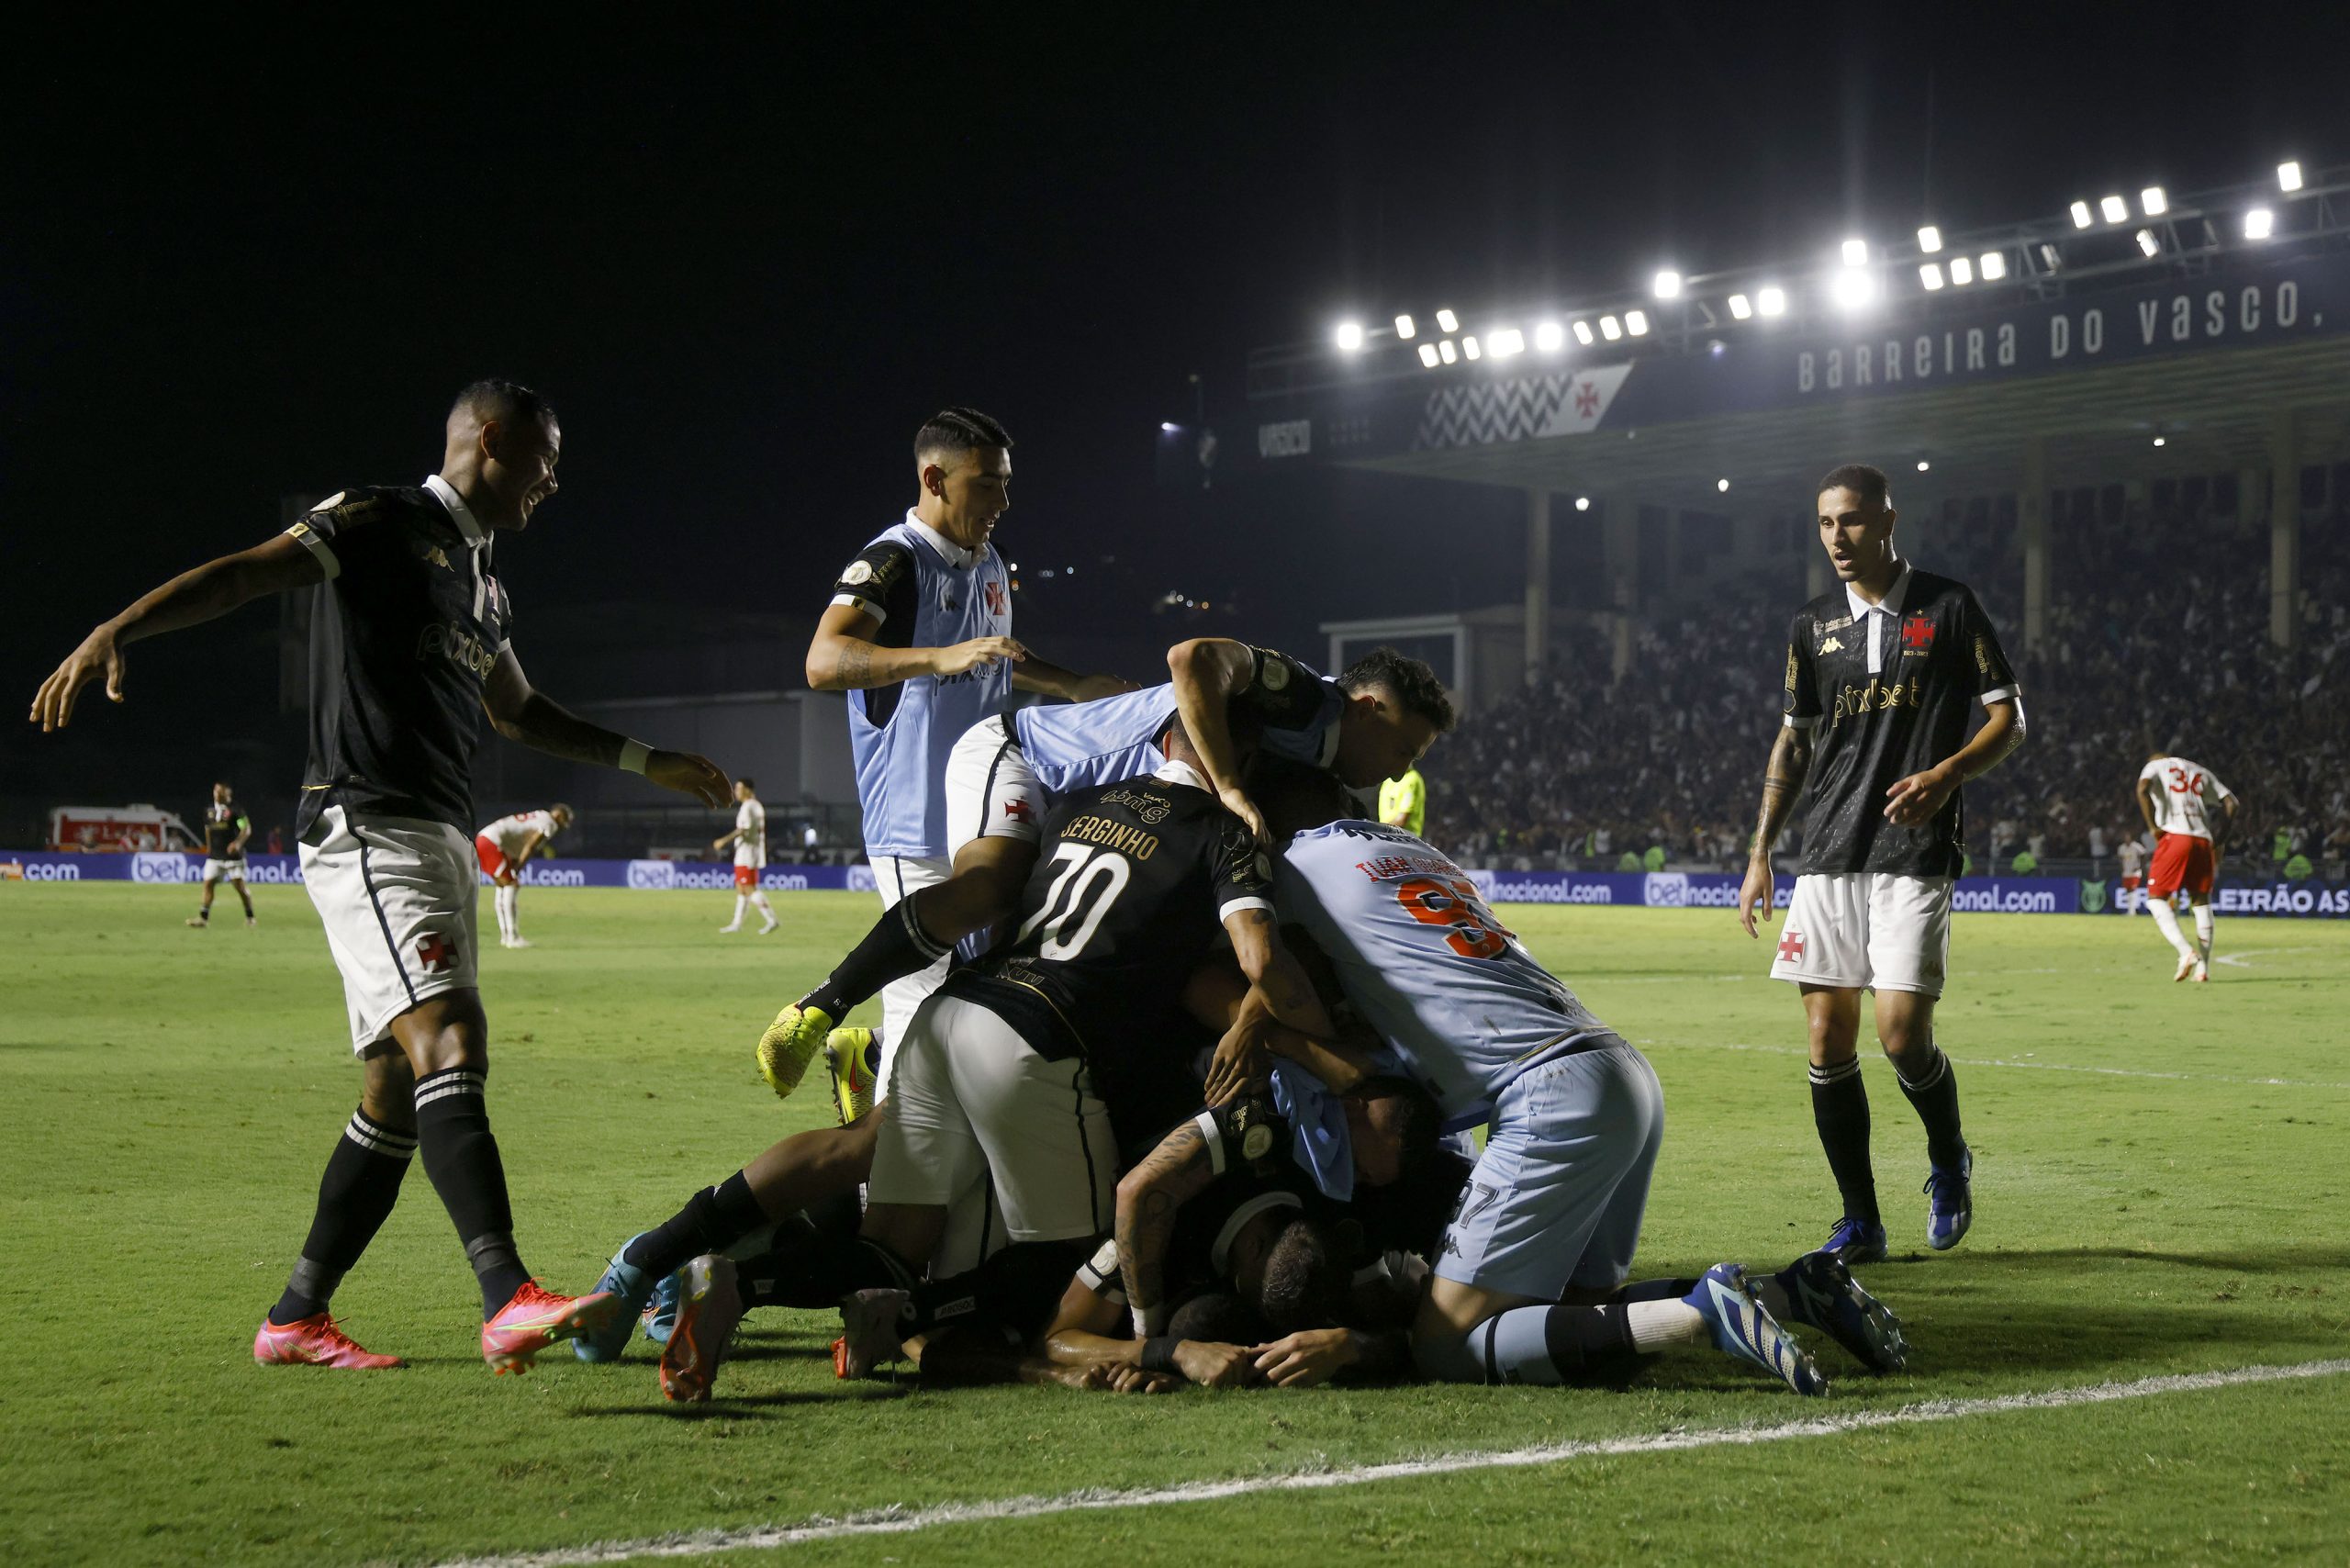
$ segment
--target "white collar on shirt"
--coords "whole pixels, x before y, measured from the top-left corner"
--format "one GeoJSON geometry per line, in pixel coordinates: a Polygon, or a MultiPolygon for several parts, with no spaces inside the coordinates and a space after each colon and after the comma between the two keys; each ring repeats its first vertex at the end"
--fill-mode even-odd
{"type": "Polygon", "coordinates": [[[1901,612],[1911,571],[1910,565],[1905,561],[1899,572],[1878,603],[1873,605],[1861,597],[1856,588],[1850,583],[1845,584],[1848,604],[1855,623],[1873,611],[1897,617],[1901,612]]]}
{"type": "Polygon", "coordinates": [[[1186,785],[1214,793],[1205,779],[1189,765],[1169,756],[1151,776],[1168,782],[1186,785]]]}
{"type": "Polygon", "coordinates": [[[469,544],[477,545],[483,543],[487,536],[476,521],[464,499],[455,489],[436,473],[424,480],[425,488],[436,497],[448,511],[460,532],[469,544]]]}
{"type": "Polygon", "coordinates": [[[906,512],[906,522],[928,541],[952,565],[960,569],[968,569],[981,559],[981,551],[967,549],[957,544],[923,521],[912,508],[906,512]]]}

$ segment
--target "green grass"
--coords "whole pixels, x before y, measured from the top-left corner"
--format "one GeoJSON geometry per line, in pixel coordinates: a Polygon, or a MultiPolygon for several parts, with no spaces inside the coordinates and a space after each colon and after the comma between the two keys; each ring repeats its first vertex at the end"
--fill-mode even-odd
{"type": "MultiPolygon", "coordinates": [[[[2171,986],[2169,953],[2143,919],[1962,916],[1942,1025],[1979,1158],[1977,1231],[1952,1256],[1922,1251],[1921,1137],[1882,1062],[1872,1065],[1878,1160],[1897,1252],[1868,1278],[1908,1321],[1914,1367],[1896,1379],[1842,1378],[1825,1405],[1801,1404],[1707,1352],[1665,1360],[1630,1393],[1449,1388],[1185,1394],[1146,1400],[1024,1389],[931,1392],[834,1382],[817,1316],[755,1316],[708,1409],[666,1406],[643,1345],[610,1368],[551,1355],[528,1380],[491,1379],[478,1360],[473,1287],[422,1172],[336,1305],[361,1339],[415,1364],[373,1376],[254,1367],[247,1347],[306,1229],[319,1170],[356,1096],[338,986],[314,917],[297,890],[261,890],[262,927],[186,931],[185,890],[0,884],[0,1236],[17,1272],[0,1395],[0,1562],[416,1562],[957,1501],[1268,1474],[1427,1454],[1740,1424],[2343,1355],[2350,1342],[2350,1056],[2344,1052],[2350,927],[2225,921],[2214,984],[2171,986]]],[[[765,1560],[1039,1562],[1102,1550],[1146,1561],[1283,1562],[1419,1553],[1468,1562],[1772,1560],[2019,1563],[2339,1560],[2350,1503],[2350,1376],[1676,1452],[810,1543],[765,1560]]],[[[815,1094],[779,1108],[756,1080],[749,1047],[765,1018],[871,919],[867,898],[787,894],[778,935],[719,937],[723,895],[535,890],[524,912],[534,950],[487,955],[494,1109],[529,1262],[557,1288],[585,1288],[614,1245],[778,1136],[825,1114],[815,1094]]],[[[1807,1110],[1796,1004],[1726,913],[1514,909],[1534,949],[1658,1065],[1669,1125],[1643,1247],[1643,1273],[1685,1272],[1726,1256],[1775,1264],[1818,1239],[1836,1213],[1807,1110]]]]}

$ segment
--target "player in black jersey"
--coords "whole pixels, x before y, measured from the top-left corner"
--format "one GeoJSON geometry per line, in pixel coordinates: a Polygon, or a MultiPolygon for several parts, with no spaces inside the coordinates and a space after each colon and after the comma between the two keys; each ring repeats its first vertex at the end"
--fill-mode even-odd
{"type": "Polygon", "coordinates": [[[248,815],[234,804],[232,788],[225,782],[216,782],[204,821],[206,860],[203,868],[202,895],[199,912],[185,924],[206,929],[218,881],[228,879],[241,901],[249,928],[256,924],[253,905],[246,886],[245,847],[252,828],[248,815]]]}
{"type": "Polygon", "coordinates": [[[1955,1246],[1972,1223],[1971,1170],[1952,1068],[1933,1040],[1933,1007],[1944,986],[1953,886],[1964,864],[1961,787],[2001,762],[2025,737],[2019,689],[1987,615],[1964,585],[1913,568],[1894,547],[1895,513],[1882,471],[1850,464],[1825,476],[1818,496],[1818,531],[1841,585],[1796,613],[1785,659],[1783,727],[1770,757],[1739,914],[1750,936],[1772,909],[1771,850],[1809,780],[1800,872],[1771,974],[1799,985],[1807,1016],[1814,1116],[1845,1211],[1824,1248],[1852,1264],[1881,1259],[1887,1249],[1869,1157],[1869,1113],[1856,1050],[1862,991],[1874,990],[1876,1034],[1928,1135],[1929,1244],[1938,1250],[1955,1246]],[[1969,719],[1979,703],[1986,717],[1970,739],[1969,719]]]}
{"type": "Polygon", "coordinates": [[[454,1223],[483,1296],[482,1353],[495,1372],[521,1371],[548,1342],[575,1335],[610,1311],[609,1297],[563,1297],[540,1290],[518,1258],[504,1173],[486,1111],[487,1023],[476,984],[472,762],[485,712],[500,735],[565,759],[624,767],[717,807],[728,795],[725,776],[703,757],[655,750],[574,717],[531,685],[509,643],[513,610],[492,560],[492,533],[525,528],[539,504],[554,493],[561,431],[538,394],[510,382],[481,381],[461,392],[448,418],[442,467],[420,486],[354,489],[329,498],[277,539],[183,573],[98,627],[41,686],[30,715],[46,732],[70,722],[79,690],[103,675],[108,698],[124,700],[125,649],[131,643],[218,617],[257,597],[312,588],[310,754],[297,823],[305,879],[341,972],[364,1083],[361,1102],[328,1162],[310,1232],[284,1293],[255,1336],[255,1360],[363,1368],[398,1364],[357,1346],[333,1324],[329,1298],[392,1209],[410,1158],[420,1147],[428,1175],[454,1223]]]}

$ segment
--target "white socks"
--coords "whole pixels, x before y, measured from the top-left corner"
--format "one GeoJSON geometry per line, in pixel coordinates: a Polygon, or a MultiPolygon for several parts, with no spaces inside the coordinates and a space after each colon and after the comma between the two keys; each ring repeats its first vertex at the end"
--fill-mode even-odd
{"type": "Polygon", "coordinates": [[[2158,928],[2183,958],[2193,958],[2196,955],[2195,950],[2182,933],[2171,901],[2167,898],[2149,897],[2148,908],[2158,928]]]}
{"type": "Polygon", "coordinates": [[[737,892],[734,899],[733,912],[731,924],[735,926],[739,926],[742,921],[745,906],[748,901],[745,895],[737,892]]]}
{"type": "MultiPolygon", "coordinates": [[[[776,924],[777,917],[766,894],[762,891],[755,891],[751,896],[751,902],[760,912],[766,924],[769,925],[776,924]]],[[[737,914],[736,919],[740,919],[740,899],[738,898],[737,914]]]]}
{"type": "Polygon", "coordinates": [[[1683,1299],[1630,1302],[1624,1308],[1637,1351],[1650,1354],[1672,1345],[1707,1343],[1711,1331],[1702,1315],[1683,1299]]]}
{"type": "Polygon", "coordinates": [[[520,939],[518,909],[519,902],[519,885],[501,885],[495,888],[494,902],[502,941],[509,944],[520,939]]]}
{"type": "Polygon", "coordinates": [[[2206,903],[2193,907],[2192,913],[2200,958],[2208,962],[2212,946],[2215,916],[2210,904],[2206,903]]]}

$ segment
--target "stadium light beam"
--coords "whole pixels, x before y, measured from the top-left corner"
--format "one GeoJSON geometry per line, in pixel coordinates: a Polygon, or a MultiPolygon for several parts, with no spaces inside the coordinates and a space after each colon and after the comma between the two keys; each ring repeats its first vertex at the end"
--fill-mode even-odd
{"type": "Polygon", "coordinates": [[[1461,341],[1461,352],[1467,360],[1473,362],[1483,356],[1479,339],[1473,335],[1464,335],[1461,341]]]}
{"type": "Polygon", "coordinates": [[[1917,472],[1923,473],[1930,471],[1930,461],[1920,459],[1916,465],[1917,472]]]}
{"type": "Polygon", "coordinates": [[[2152,444],[2158,449],[2166,445],[2166,437],[2158,435],[2153,438],[2152,444]]]}
{"type": "Polygon", "coordinates": [[[1617,318],[1612,315],[1606,315],[1600,318],[1600,326],[1603,336],[1609,342],[1618,341],[1623,335],[1622,327],[1617,318]]]}
{"type": "Polygon", "coordinates": [[[1938,226],[1927,225],[1919,228],[1917,232],[1919,245],[1921,252],[1928,254],[1939,253],[1942,248],[1942,241],[1938,226]]]}
{"type": "Polygon", "coordinates": [[[1649,329],[1648,319],[1642,310],[1636,308],[1627,311],[1625,319],[1626,328],[1630,336],[1637,337],[1644,336],[1649,329]]]}
{"type": "Polygon", "coordinates": [[[1589,510],[1591,503],[1589,496],[1577,496],[1574,501],[1574,509],[1579,512],[1583,512],[1589,510]]]}
{"type": "Polygon", "coordinates": [[[1438,346],[1442,364],[1449,365],[1456,363],[1459,356],[1454,342],[1449,338],[1441,341],[1438,346]]]}
{"type": "Polygon", "coordinates": [[[1982,279],[1986,282],[1995,282],[2004,279],[2009,272],[2003,251],[1982,253],[1977,259],[1977,269],[1982,279]]]}
{"type": "Polygon", "coordinates": [[[1657,299],[1667,300],[1678,297],[1682,292],[1683,277],[1674,270],[1662,270],[1655,274],[1652,283],[1653,295],[1657,299]]]}
{"type": "Polygon", "coordinates": [[[2271,237],[2274,228],[2274,212],[2266,207],[2248,210],[2243,218],[2243,233],[2247,240],[2266,240],[2271,237]]]}
{"type": "Polygon", "coordinates": [[[2301,166],[2298,161],[2288,161],[2279,164],[2276,170],[2280,191],[2289,194],[2300,191],[2304,186],[2301,166]]]}
{"type": "Polygon", "coordinates": [[[1179,425],[1170,421],[1162,421],[1159,427],[1163,432],[1170,433],[1174,432],[1180,429],[1179,425]]]}
{"type": "Polygon", "coordinates": [[[1830,284],[1830,294],[1836,304],[1846,310],[1858,310],[1871,303],[1874,296],[1874,285],[1865,272],[1856,269],[1848,269],[1835,277],[1830,284]]]}
{"type": "Polygon", "coordinates": [[[1455,332],[1459,330],[1458,319],[1450,308],[1438,309],[1436,316],[1437,322],[1440,331],[1448,334],[1455,332]]]}
{"type": "Polygon", "coordinates": [[[2134,235],[2136,244],[2145,257],[2152,259],[2161,252],[2161,243],[2151,229],[2142,228],[2134,235]]]}
{"type": "Polygon", "coordinates": [[[2157,185],[2143,188],[2140,197],[2142,216],[2152,218],[2163,216],[2167,212],[2167,201],[2165,190],[2157,185]]]}
{"type": "Polygon", "coordinates": [[[1347,321],[1339,324],[1334,333],[1336,344],[1340,352],[1350,353],[1359,352],[1364,345],[1364,330],[1359,321],[1347,321]]]}
{"type": "Polygon", "coordinates": [[[1393,319],[1397,337],[1401,340],[1409,341],[1416,336],[1416,323],[1410,314],[1399,314],[1393,319]]]}
{"type": "Polygon", "coordinates": [[[1539,323],[1535,331],[1535,345],[1539,352],[1553,353],[1561,350],[1564,343],[1564,330],[1559,322],[1553,320],[1539,323]]]}
{"type": "Polygon", "coordinates": [[[1975,280],[1974,264],[1970,258],[1961,255],[1953,258],[1949,265],[1949,277],[1953,286],[1962,286],[1971,285],[1975,280]]]}
{"type": "Polygon", "coordinates": [[[2094,219],[2090,207],[2086,200],[2075,200],[2070,204],[2069,212],[2076,229],[2087,229],[2092,226],[2094,219]]]}
{"type": "Polygon", "coordinates": [[[1730,482],[1728,477],[1718,478],[1717,485],[1718,492],[1725,493],[1730,488],[1730,482]]]}
{"type": "Polygon", "coordinates": [[[1759,314],[1766,319],[1781,317],[1785,312],[1785,296],[1781,288],[1774,286],[1761,288],[1756,295],[1756,306],[1759,314]]]}
{"type": "Polygon", "coordinates": [[[1745,294],[1732,294],[1726,302],[1734,319],[1742,320],[1750,319],[1753,312],[1751,303],[1745,294]]]}
{"type": "Polygon", "coordinates": [[[1438,348],[1435,343],[1422,342],[1418,348],[1418,357],[1425,367],[1434,369],[1441,363],[1438,348]]]}
{"type": "Polygon", "coordinates": [[[1942,268],[1940,263],[1929,262],[1921,264],[1919,269],[1921,285],[1927,291],[1938,291],[1946,285],[1942,268]]]}
{"type": "Polygon", "coordinates": [[[2098,206],[2100,214],[2108,225],[2118,225],[2126,221],[2129,215],[2128,203],[2120,194],[2109,194],[2100,198],[2098,206]]]}
{"type": "Polygon", "coordinates": [[[1842,263],[1848,267],[1861,267],[1868,264],[1870,258],[1869,247],[1865,239],[1847,238],[1841,243],[1841,250],[1842,263]]]}
{"type": "Polygon", "coordinates": [[[1526,345],[1523,331],[1513,327],[1500,330],[1490,334],[1487,340],[1493,357],[1499,358],[1510,357],[1523,353],[1526,345]]]}
{"type": "Polygon", "coordinates": [[[1591,346],[1595,341],[1594,334],[1588,320],[1578,319],[1572,322],[1572,331],[1579,343],[1583,346],[1591,346]]]}

